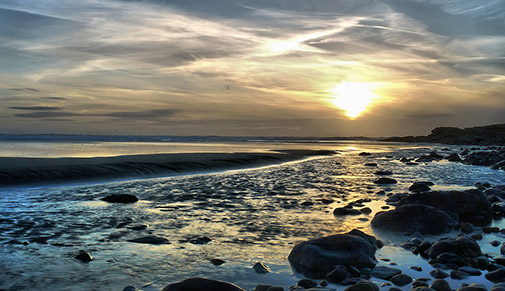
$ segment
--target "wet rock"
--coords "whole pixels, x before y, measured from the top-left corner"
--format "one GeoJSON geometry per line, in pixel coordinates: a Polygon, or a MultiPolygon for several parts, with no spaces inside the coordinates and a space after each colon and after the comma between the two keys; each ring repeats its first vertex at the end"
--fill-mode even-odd
{"type": "Polygon", "coordinates": [[[134,203],[138,201],[139,200],[136,196],[129,194],[112,194],[110,195],[109,195],[100,199],[100,200],[111,203],[121,203],[125,204],[130,203],[134,203]]]}
{"type": "Polygon", "coordinates": [[[300,204],[302,206],[311,206],[315,204],[311,201],[305,201],[300,204]]]}
{"type": "Polygon", "coordinates": [[[457,270],[453,270],[450,272],[450,276],[451,278],[459,280],[468,278],[470,275],[468,273],[461,271],[457,270]]]}
{"type": "Polygon", "coordinates": [[[225,261],[220,259],[214,258],[216,259],[211,259],[210,261],[213,265],[218,266],[219,266],[225,263],[225,261]]]}
{"type": "Polygon", "coordinates": [[[333,214],[337,216],[352,215],[358,215],[362,213],[359,210],[346,207],[341,207],[339,208],[334,209],[333,214]]]}
{"type": "Polygon", "coordinates": [[[460,227],[461,231],[464,233],[472,233],[474,230],[474,226],[469,222],[461,222],[460,227]]]}
{"type": "Polygon", "coordinates": [[[480,226],[489,224],[492,219],[491,205],[486,196],[483,192],[473,189],[475,190],[459,191],[434,191],[416,194],[413,194],[401,200],[398,204],[398,206],[420,204],[437,208],[446,212],[456,221],[467,221],[480,226]]]}
{"type": "Polygon", "coordinates": [[[496,240],[494,240],[490,242],[491,245],[495,247],[499,246],[500,244],[500,242],[496,240]]]}
{"type": "Polygon", "coordinates": [[[393,172],[391,171],[384,170],[381,170],[377,171],[373,174],[380,176],[393,175],[393,172]]]}
{"type": "Polygon", "coordinates": [[[490,281],[494,283],[496,283],[505,282],[505,269],[500,268],[485,274],[485,278],[490,281]]]}
{"type": "Polygon", "coordinates": [[[165,287],[162,291],[189,291],[187,290],[196,291],[245,291],[245,290],[231,283],[220,281],[213,280],[202,278],[192,278],[184,280],[178,283],[171,284],[165,287]]]}
{"type": "Polygon", "coordinates": [[[409,276],[405,274],[399,274],[394,276],[390,279],[393,284],[399,286],[404,286],[411,283],[412,282],[412,278],[409,276]]]}
{"type": "Polygon", "coordinates": [[[365,164],[364,165],[364,166],[371,167],[377,167],[378,166],[377,163],[367,163],[365,164]]]}
{"type": "Polygon", "coordinates": [[[325,287],[329,285],[329,282],[325,280],[323,280],[319,282],[319,284],[321,287],[325,287]]]}
{"type": "Polygon", "coordinates": [[[480,276],[482,273],[479,269],[468,266],[464,266],[457,269],[460,271],[462,271],[472,276],[480,276]]]}
{"type": "Polygon", "coordinates": [[[330,204],[334,202],[334,200],[330,198],[322,198],[321,201],[323,204],[330,204]]]}
{"type": "Polygon", "coordinates": [[[326,277],[332,282],[335,283],[339,283],[345,280],[349,275],[348,271],[346,266],[342,265],[337,265],[332,271],[328,273],[326,277]]]}
{"type": "Polygon", "coordinates": [[[409,196],[409,194],[403,193],[397,193],[390,195],[385,201],[387,204],[394,205],[398,204],[399,201],[409,196]]]}
{"type": "Polygon", "coordinates": [[[356,283],[356,284],[345,289],[345,291],[379,291],[379,286],[372,282],[363,280],[356,283]]]}
{"type": "Polygon", "coordinates": [[[430,186],[427,185],[427,184],[420,182],[415,182],[409,187],[409,191],[416,192],[426,192],[431,190],[430,186]]]}
{"type": "Polygon", "coordinates": [[[439,209],[430,206],[422,205],[404,205],[390,211],[377,213],[371,222],[372,226],[379,228],[383,228],[397,232],[408,232],[410,233],[419,232],[423,234],[438,234],[450,231],[455,223],[451,217],[445,212],[439,209]]]}
{"type": "Polygon", "coordinates": [[[377,180],[373,182],[376,184],[381,184],[379,185],[388,184],[396,184],[397,182],[397,180],[391,178],[387,178],[383,177],[384,178],[380,178],[377,180]]]}
{"type": "Polygon", "coordinates": [[[213,240],[212,239],[208,237],[204,236],[197,236],[199,237],[194,237],[189,239],[188,242],[192,244],[199,245],[206,244],[213,240]]]}
{"type": "Polygon", "coordinates": [[[141,290],[133,286],[129,286],[125,287],[122,291],[141,291],[141,290]]]}
{"type": "Polygon", "coordinates": [[[471,235],[472,238],[476,240],[480,240],[484,238],[483,237],[482,234],[478,233],[480,234],[475,234],[471,235]]]}
{"type": "Polygon", "coordinates": [[[359,209],[360,212],[366,214],[370,214],[372,211],[372,209],[368,207],[364,207],[364,208],[359,209]]]}
{"type": "Polygon", "coordinates": [[[426,281],[422,281],[422,280],[417,279],[412,283],[412,287],[413,289],[419,287],[429,287],[429,285],[426,281]]]}
{"type": "Polygon", "coordinates": [[[361,156],[371,156],[371,153],[367,152],[362,152],[357,155],[361,156]]]}
{"type": "Polygon", "coordinates": [[[271,272],[270,268],[261,262],[257,262],[253,267],[254,270],[259,274],[265,274],[271,272]]]}
{"type": "Polygon", "coordinates": [[[302,279],[298,281],[297,286],[300,286],[307,289],[316,287],[317,285],[318,284],[314,281],[309,279],[302,279]]]}
{"type": "Polygon", "coordinates": [[[434,280],[431,286],[431,288],[437,291],[452,291],[452,289],[446,280],[442,279],[437,279],[435,280],[434,280]]]}
{"type": "Polygon", "coordinates": [[[491,290],[492,291],[505,291],[505,283],[499,283],[494,286],[493,287],[491,290]]]}
{"type": "Polygon", "coordinates": [[[423,270],[421,267],[417,266],[410,266],[409,268],[414,270],[420,272],[423,270]]]}
{"type": "Polygon", "coordinates": [[[147,224],[140,224],[142,225],[138,225],[127,227],[127,228],[131,230],[135,230],[138,231],[147,229],[150,226],[147,224]]]}
{"type": "Polygon", "coordinates": [[[449,253],[460,258],[459,262],[449,262],[452,263],[456,263],[457,265],[468,264],[464,262],[470,261],[469,259],[475,258],[483,255],[482,254],[480,247],[476,241],[472,238],[467,236],[460,236],[453,238],[443,238],[432,244],[432,245],[427,251],[428,256],[433,259],[436,258],[440,260],[440,255],[445,254],[447,258],[449,253]]]}
{"type": "Polygon", "coordinates": [[[454,162],[461,162],[462,160],[458,153],[453,153],[451,154],[445,158],[449,161],[454,162]]]}
{"type": "Polygon", "coordinates": [[[145,244],[161,245],[162,244],[170,244],[169,240],[166,239],[161,237],[153,236],[147,236],[145,237],[138,238],[136,239],[128,240],[129,242],[145,244]]]}
{"type": "Polygon", "coordinates": [[[92,260],[92,256],[87,252],[82,251],[77,255],[74,257],[77,259],[81,261],[81,262],[85,262],[85,263],[93,261],[92,260]]]}
{"type": "Polygon", "coordinates": [[[482,227],[482,231],[485,233],[495,233],[499,232],[499,228],[497,227],[488,227],[484,226],[486,227],[482,227]]]}
{"type": "Polygon", "coordinates": [[[284,291],[284,288],[275,286],[260,284],[255,287],[254,291],[284,291]]]}
{"type": "Polygon", "coordinates": [[[442,279],[450,276],[449,275],[449,274],[442,270],[438,269],[435,269],[429,272],[429,273],[433,278],[438,279],[442,279]]]}
{"type": "Polygon", "coordinates": [[[390,280],[393,276],[400,274],[401,274],[401,270],[394,268],[383,266],[379,266],[372,269],[371,276],[377,278],[386,280],[390,280]]]}
{"type": "Polygon", "coordinates": [[[288,257],[290,263],[296,271],[302,273],[310,278],[325,278],[327,274],[331,272],[336,265],[354,266],[358,269],[368,268],[372,268],[376,265],[375,252],[378,248],[375,238],[364,233],[358,230],[354,230],[345,234],[339,234],[303,242],[294,247],[288,257]]]}
{"type": "Polygon", "coordinates": [[[500,249],[500,253],[503,255],[505,255],[505,242],[501,245],[500,249]]]}
{"type": "Polygon", "coordinates": [[[460,291],[487,291],[487,289],[484,285],[480,284],[476,284],[474,283],[468,286],[463,287],[457,290],[460,291]]]}

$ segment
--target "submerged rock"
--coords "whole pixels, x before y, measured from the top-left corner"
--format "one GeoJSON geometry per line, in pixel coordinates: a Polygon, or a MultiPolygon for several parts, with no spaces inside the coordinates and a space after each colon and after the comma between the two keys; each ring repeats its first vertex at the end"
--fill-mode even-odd
{"type": "Polygon", "coordinates": [[[416,192],[426,192],[431,190],[430,186],[425,183],[421,182],[415,182],[409,187],[409,191],[416,192]]]}
{"type": "Polygon", "coordinates": [[[81,262],[85,262],[85,263],[93,261],[92,260],[92,256],[87,252],[82,251],[77,255],[74,257],[77,259],[81,261],[81,262]]]}
{"type": "Polygon", "coordinates": [[[128,240],[129,242],[147,244],[159,245],[164,244],[170,244],[169,240],[166,239],[161,237],[153,236],[147,236],[145,237],[138,238],[136,239],[128,240]]]}
{"type": "Polygon", "coordinates": [[[261,262],[257,262],[253,267],[254,270],[259,274],[265,274],[271,272],[270,268],[263,263],[261,262]]]}
{"type": "Polygon", "coordinates": [[[210,261],[213,265],[218,266],[219,266],[225,263],[225,261],[224,260],[215,258],[216,259],[210,259],[210,261]]]}
{"type": "Polygon", "coordinates": [[[390,279],[393,284],[399,286],[404,286],[411,283],[413,280],[411,277],[405,274],[399,274],[394,276],[390,279]]]}
{"type": "Polygon", "coordinates": [[[377,267],[373,268],[370,275],[373,277],[385,280],[390,280],[393,276],[398,275],[402,273],[403,272],[399,269],[383,266],[379,266],[377,267]]]}
{"type": "Polygon", "coordinates": [[[288,257],[290,263],[295,270],[310,278],[325,278],[328,274],[332,272],[337,265],[352,266],[356,267],[357,269],[372,268],[377,264],[375,257],[375,253],[378,247],[375,238],[364,233],[358,230],[354,230],[345,234],[339,234],[303,242],[295,246],[288,257]]]}
{"type": "Polygon", "coordinates": [[[221,281],[213,280],[202,278],[192,278],[184,280],[178,283],[171,284],[165,287],[162,291],[222,291],[245,291],[245,290],[231,283],[221,281]]]}
{"type": "Polygon", "coordinates": [[[111,203],[121,203],[125,204],[130,203],[134,203],[138,201],[139,200],[136,196],[129,194],[112,194],[110,195],[109,195],[100,199],[100,200],[111,203]]]}
{"type": "Polygon", "coordinates": [[[334,209],[333,214],[336,216],[353,215],[360,215],[361,213],[359,210],[347,207],[342,207],[334,209]]]}
{"type": "Polygon", "coordinates": [[[396,184],[397,182],[397,180],[390,178],[383,177],[381,178],[377,179],[379,180],[374,181],[375,184],[396,184]]]}
{"type": "Polygon", "coordinates": [[[384,228],[391,231],[400,232],[408,232],[410,233],[419,232],[423,234],[438,234],[450,231],[455,223],[449,215],[440,209],[424,205],[404,205],[390,211],[377,213],[371,222],[372,226],[379,228],[384,228]]]}

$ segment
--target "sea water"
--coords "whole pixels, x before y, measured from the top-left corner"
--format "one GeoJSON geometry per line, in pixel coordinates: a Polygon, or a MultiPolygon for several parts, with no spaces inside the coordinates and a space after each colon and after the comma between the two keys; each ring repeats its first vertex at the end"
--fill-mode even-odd
{"type": "MultiPolygon", "coordinates": [[[[408,166],[398,161],[402,157],[416,157],[434,150],[444,154],[461,151],[459,147],[444,147],[433,145],[396,145],[366,142],[340,142],[333,143],[286,142],[292,147],[337,150],[334,156],[315,158],[268,167],[194,175],[82,185],[0,190],[0,289],[13,290],[121,290],[130,284],[144,290],[159,290],[171,283],[195,276],[228,281],[250,290],[260,283],[288,287],[304,277],[291,271],[287,257],[295,244],[309,239],[345,232],[357,228],[384,241],[387,245],[376,253],[377,258],[388,258],[388,262],[380,260],[380,265],[387,265],[394,261],[406,273],[415,278],[429,277],[428,272],[432,269],[425,260],[403,249],[398,245],[410,237],[379,231],[370,227],[370,221],[384,204],[385,196],[376,194],[382,190],[391,193],[407,192],[408,187],[415,181],[431,181],[435,183],[434,190],[464,189],[472,187],[477,182],[488,182],[492,184],[505,184],[505,172],[444,161],[408,166]],[[365,205],[372,208],[373,213],[347,217],[334,217],[332,210],[360,198],[369,198],[373,201],[365,205]],[[135,195],[141,199],[136,204],[121,205],[104,203],[99,199],[111,193],[126,193],[135,195]],[[375,170],[391,170],[399,184],[383,186],[374,185],[375,170]],[[149,245],[133,243],[128,240],[151,235],[165,237],[171,244],[161,245],[149,245]],[[258,274],[251,268],[258,260],[271,267],[272,273],[258,274]],[[85,264],[74,258],[81,250],[89,252],[94,260],[85,264]],[[203,236],[213,239],[207,244],[193,244],[188,240],[203,236]],[[226,261],[222,266],[213,266],[209,260],[216,258],[226,261]],[[423,272],[417,272],[408,268],[413,265],[422,266],[423,272]],[[334,199],[332,204],[322,204],[321,198],[334,199]],[[372,156],[358,156],[360,151],[370,151],[372,156]],[[141,225],[149,225],[144,231],[131,229],[141,225]],[[365,163],[377,163],[378,167],[365,166],[365,163]],[[311,206],[300,205],[306,201],[314,202],[311,206]]],[[[483,251],[493,254],[499,253],[499,248],[490,247],[489,241],[496,239],[503,241],[502,234],[489,234],[480,243],[483,251]]],[[[479,282],[489,287],[493,285],[481,276],[462,281],[452,280],[450,285],[457,290],[463,282],[479,282]]],[[[284,146],[277,143],[234,144],[252,150],[284,146]]],[[[90,148],[89,143],[75,144],[71,148],[82,147],[90,148]]],[[[135,152],[136,143],[126,153],[135,152]]],[[[380,285],[385,281],[371,278],[380,285]]],[[[234,151],[225,145],[222,150],[234,151]]],[[[342,286],[330,285],[341,290],[342,286]]]]}

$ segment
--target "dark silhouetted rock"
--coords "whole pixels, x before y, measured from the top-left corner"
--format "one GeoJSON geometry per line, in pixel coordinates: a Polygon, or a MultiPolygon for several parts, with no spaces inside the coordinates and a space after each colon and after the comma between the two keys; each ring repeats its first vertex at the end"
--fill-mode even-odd
{"type": "Polygon", "coordinates": [[[384,170],[378,170],[380,171],[376,171],[374,174],[379,176],[392,175],[393,175],[393,172],[392,171],[384,170]]]}
{"type": "Polygon", "coordinates": [[[404,286],[411,283],[413,281],[411,277],[405,274],[399,274],[394,276],[389,280],[395,285],[400,286],[404,286]]]}
{"type": "Polygon", "coordinates": [[[125,287],[122,291],[141,291],[141,290],[133,286],[129,286],[125,287]]]}
{"type": "Polygon", "coordinates": [[[379,291],[379,286],[373,282],[360,280],[359,282],[358,282],[354,285],[346,288],[345,291],[379,291]]]}
{"type": "Polygon", "coordinates": [[[211,259],[210,262],[214,265],[219,266],[225,263],[225,261],[220,259],[211,259]]]}
{"type": "Polygon", "coordinates": [[[404,205],[390,211],[377,213],[371,222],[372,226],[379,228],[383,228],[391,231],[400,232],[408,232],[410,233],[419,232],[423,234],[438,234],[450,231],[454,225],[454,221],[448,214],[441,210],[436,208],[424,205],[404,205]]]}
{"type": "Polygon", "coordinates": [[[470,275],[467,273],[462,271],[456,270],[452,270],[450,273],[450,277],[454,279],[460,280],[468,278],[470,275]]]}
{"type": "Polygon", "coordinates": [[[377,163],[366,163],[365,166],[370,167],[377,167],[378,166],[377,163]]]}
{"type": "Polygon", "coordinates": [[[257,273],[261,274],[265,274],[271,272],[270,268],[263,263],[261,262],[257,262],[253,267],[253,268],[257,273]]]}
{"type": "Polygon", "coordinates": [[[153,236],[147,236],[145,237],[138,238],[136,239],[128,240],[129,242],[147,244],[159,245],[164,244],[170,244],[169,240],[166,239],[161,237],[153,236]]]}
{"type": "Polygon", "coordinates": [[[317,286],[317,283],[314,281],[310,279],[302,279],[298,281],[297,286],[298,286],[302,287],[306,289],[313,288],[317,286]]]}
{"type": "Polygon", "coordinates": [[[333,214],[337,216],[352,215],[360,215],[361,213],[359,210],[351,208],[345,207],[342,207],[334,209],[333,214]]]}
{"type": "Polygon", "coordinates": [[[371,156],[371,153],[367,152],[362,152],[357,155],[361,156],[371,156]]]}
{"type": "Polygon", "coordinates": [[[380,178],[377,180],[373,182],[376,184],[382,185],[385,184],[395,184],[398,182],[395,179],[383,177],[384,178],[380,178]]]}
{"type": "Polygon", "coordinates": [[[463,233],[472,233],[474,230],[474,226],[469,222],[461,222],[460,224],[460,228],[463,233]]]}
{"type": "Polygon", "coordinates": [[[337,265],[332,271],[328,273],[326,277],[332,282],[335,283],[339,283],[345,280],[349,275],[348,271],[346,266],[341,265],[337,265]]]}
{"type": "Polygon", "coordinates": [[[430,288],[431,288],[437,291],[452,291],[452,289],[447,281],[443,279],[437,279],[435,280],[434,280],[430,288]]]}
{"type": "Polygon", "coordinates": [[[460,268],[457,270],[467,273],[472,276],[479,276],[483,273],[480,270],[469,266],[464,266],[460,268]]]}
{"type": "Polygon", "coordinates": [[[398,204],[398,206],[417,204],[420,204],[434,207],[442,210],[449,214],[454,220],[467,221],[480,226],[489,224],[492,219],[491,205],[483,192],[476,190],[469,190],[465,191],[434,191],[423,193],[416,193],[402,199],[398,204]]]}
{"type": "Polygon", "coordinates": [[[134,203],[138,201],[139,200],[136,196],[129,194],[113,194],[102,198],[99,200],[105,201],[111,203],[121,203],[125,204],[130,203],[134,203]]]}
{"type": "Polygon", "coordinates": [[[371,276],[377,278],[385,280],[389,280],[394,276],[402,273],[403,272],[399,269],[383,266],[378,266],[373,269],[372,268],[371,276]]]}
{"type": "Polygon", "coordinates": [[[74,257],[82,262],[91,262],[92,260],[92,256],[87,252],[80,252],[79,254],[74,257]]]}
{"type": "Polygon", "coordinates": [[[468,286],[463,287],[457,290],[460,291],[488,291],[486,287],[485,286],[481,284],[476,284],[474,283],[468,286]]]}
{"type": "Polygon", "coordinates": [[[409,191],[416,192],[426,192],[431,190],[431,189],[427,184],[423,183],[415,182],[409,187],[409,191]]]}
{"type": "Polygon", "coordinates": [[[495,283],[505,282],[505,269],[499,268],[499,269],[489,272],[486,274],[485,275],[486,279],[487,279],[492,282],[495,283]]]}
{"type": "Polygon", "coordinates": [[[245,290],[231,283],[220,281],[213,280],[202,278],[190,278],[178,283],[171,284],[165,287],[162,291],[245,291],[245,290]]]}
{"type": "Polygon", "coordinates": [[[438,279],[442,279],[450,276],[449,275],[449,274],[442,270],[438,269],[435,269],[429,272],[429,273],[433,278],[438,279]]]}
{"type": "Polygon", "coordinates": [[[458,153],[453,153],[451,154],[447,157],[448,162],[449,161],[454,162],[461,162],[462,160],[458,153]]]}
{"type": "Polygon", "coordinates": [[[197,236],[199,237],[194,237],[189,239],[188,241],[189,243],[198,245],[210,243],[208,242],[212,241],[212,239],[208,237],[204,236],[197,236]]]}
{"type": "MultiPolygon", "coordinates": [[[[482,253],[479,245],[473,238],[466,236],[460,236],[453,238],[442,238],[436,242],[432,244],[430,248],[426,252],[429,257],[433,259],[440,259],[440,257],[443,253],[445,256],[445,260],[452,260],[448,254],[453,254],[461,259],[457,262],[452,261],[449,263],[456,263],[457,265],[461,265],[466,262],[470,259],[482,256],[482,253]]],[[[458,260],[454,256],[454,261],[458,260]]],[[[441,263],[447,263],[446,261],[441,263]]]]}
{"type": "Polygon", "coordinates": [[[288,257],[289,261],[295,270],[310,278],[324,278],[338,265],[353,266],[359,269],[368,268],[373,268],[376,264],[375,253],[377,246],[375,238],[364,233],[358,230],[354,230],[346,234],[339,234],[303,242],[295,246],[288,257]]]}

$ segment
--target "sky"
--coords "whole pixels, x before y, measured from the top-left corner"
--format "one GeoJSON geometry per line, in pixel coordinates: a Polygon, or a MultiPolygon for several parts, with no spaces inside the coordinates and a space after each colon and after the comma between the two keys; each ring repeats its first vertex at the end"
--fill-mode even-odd
{"type": "Polygon", "coordinates": [[[505,122],[505,0],[168,0],[1,0],[0,5],[0,133],[41,133],[147,135],[327,136],[369,136],[424,135],[437,126],[467,127],[505,122]]]}

